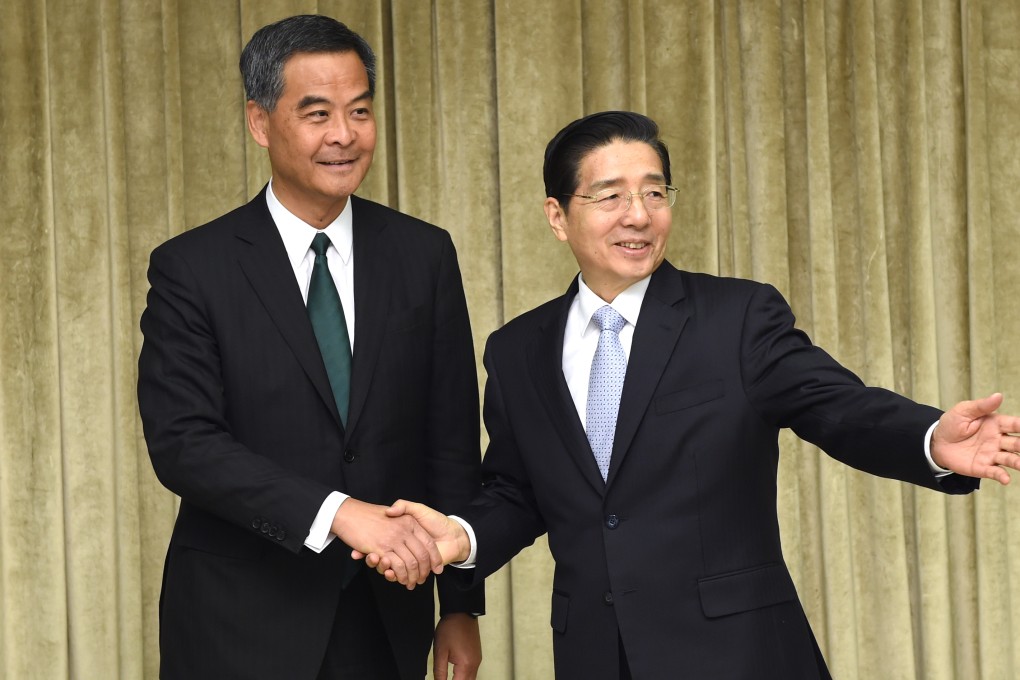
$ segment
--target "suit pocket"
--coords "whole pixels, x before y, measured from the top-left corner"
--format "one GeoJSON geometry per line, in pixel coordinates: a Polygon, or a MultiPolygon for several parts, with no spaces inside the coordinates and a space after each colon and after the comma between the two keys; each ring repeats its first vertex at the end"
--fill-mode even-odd
{"type": "Polygon", "coordinates": [[[717,379],[689,387],[682,390],[663,395],[656,398],[654,404],[656,413],[660,415],[684,409],[724,397],[725,392],[722,379],[717,379]]]}
{"type": "Polygon", "coordinates": [[[779,563],[773,563],[734,572],[699,579],[698,585],[703,612],[709,619],[765,607],[797,599],[796,590],[786,566],[779,563]]]}
{"type": "Polygon", "coordinates": [[[565,633],[567,622],[569,603],[569,596],[563,593],[554,590],[552,595],[551,608],[551,626],[554,631],[558,633],[565,633]]]}

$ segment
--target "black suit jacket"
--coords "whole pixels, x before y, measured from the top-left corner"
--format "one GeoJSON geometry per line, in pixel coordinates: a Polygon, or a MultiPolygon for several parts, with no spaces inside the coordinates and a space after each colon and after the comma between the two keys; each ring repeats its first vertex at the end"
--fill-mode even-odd
{"type": "MultiPolygon", "coordinates": [[[[182,499],[166,561],[161,602],[161,653],[164,678],[315,678],[337,608],[341,573],[350,550],[336,539],[321,555],[302,547],[311,523],[327,494],[336,489],[368,502],[387,504],[399,498],[415,498],[450,512],[471,497],[479,483],[477,381],[467,308],[454,248],[447,232],[372,202],[352,197],[356,324],[348,429],[344,432],[302,298],[263,192],[255,200],[208,224],[181,234],[153,251],[149,268],[150,290],[141,323],[144,341],[139,362],[139,404],[153,468],[163,484],[182,499]]],[[[372,587],[404,678],[423,678],[433,627],[433,588],[407,590],[371,573],[372,587]]],[[[441,610],[479,612],[484,607],[482,592],[447,589],[440,578],[441,610]]]]}
{"type": "Polygon", "coordinates": [[[779,429],[788,427],[842,461],[865,471],[933,488],[960,492],[974,489],[977,481],[953,476],[938,484],[922,452],[925,432],[941,413],[884,390],[866,387],[795,328],[790,308],[774,288],[754,282],[681,272],[665,261],[651,278],[636,327],[625,380],[608,480],[603,483],[561,370],[564,325],[577,283],[562,296],[512,321],[490,337],[484,358],[488,374],[483,415],[491,441],[483,462],[484,494],[460,515],[472,525],[478,541],[476,580],[490,573],[545,531],[555,563],[551,619],[557,678],[616,679],[618,638],[622,638],[634,677],[644,679],[767,678],[804,680],[829,677],[782,556],[775,498],[779,429]]]}

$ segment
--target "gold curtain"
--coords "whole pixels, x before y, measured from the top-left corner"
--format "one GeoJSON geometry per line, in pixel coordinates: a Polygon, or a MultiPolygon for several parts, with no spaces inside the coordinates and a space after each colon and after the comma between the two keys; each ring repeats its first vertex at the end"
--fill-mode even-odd
{"type": "MultiPolygon", "coordinates": [[[[1020,0],[733,1],[601,0],[318,0],[8,0],[0,24],[0,254],[0,678],[156,678],[158,665],[157,606],[163,555],[176,511],[175,499],[154,479],[140,432],[133,389],[148,254],[155,244],[245,202],[269,177],[265,153],[247,138],[237,63],[240,48],[257,27],[290,14],[321,11],[343,20],[369,39],[379,54],[379,152],[361,193],[446,227],[459,248],[478,349],[499,324],[564,290],[576,268],[568,250],[552,240],[541,212],[543,145],[562,125],[590,111],[621,107],[646,112],[662,125],[680,190],[669,257],[681,268],[769,281],[784,292],[810,335],[866,380],[942,406],[1000,389],[1008,395],[1005,410],[1020,413],[1020,315],[1014,310],[1020,279],[1012,249],[1020,229],[1020,0]]],[[[1020,492],[988,483],[973,497],[951,498],[847,470],[791,436],[783,439],[779,507],[787,558],[817,637],[836,678],[1012,679],[1020,674],[1020,492]]],[[[551,678],[550,559],[542,541],[489,580],[489,615],[483,619],[484,679],[551,678]]]]}

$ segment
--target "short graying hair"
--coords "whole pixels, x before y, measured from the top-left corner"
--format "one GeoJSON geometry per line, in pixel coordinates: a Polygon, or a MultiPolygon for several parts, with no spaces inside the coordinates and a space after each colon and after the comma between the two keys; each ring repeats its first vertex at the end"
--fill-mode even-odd
{"type": "Polygon", "coordinates": [[[373,50],[363,38],[339,21],[323,15],[298,15],[264,26],[257,31],[242,51],[239,65],[246,93],[247,99],[254,101],[267,112],[273,111],[283,91],[283,69],[286,62],[294,53],[355,52],[365,66],[369,83],[369,95],[374,97],[376,76],[376,60],[373,50]]]}

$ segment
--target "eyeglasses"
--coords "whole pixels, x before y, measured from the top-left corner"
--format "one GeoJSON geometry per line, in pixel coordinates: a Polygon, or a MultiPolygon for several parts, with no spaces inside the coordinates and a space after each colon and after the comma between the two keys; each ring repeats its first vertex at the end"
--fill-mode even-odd
{"type": "Polygon", "coordinates": [[[640,196],[646,211],[650,212],[673,206],[676,200],[678,188],[668,185],[656,185],[639,192],[625,192],[615,188],[607,188],[592,195],[576,194],[564,194],[569,196],[582,198],[590,200],[588,204],[601,211],[610,213],[624,212],[630,209],[634,196],[640,196]]]}

